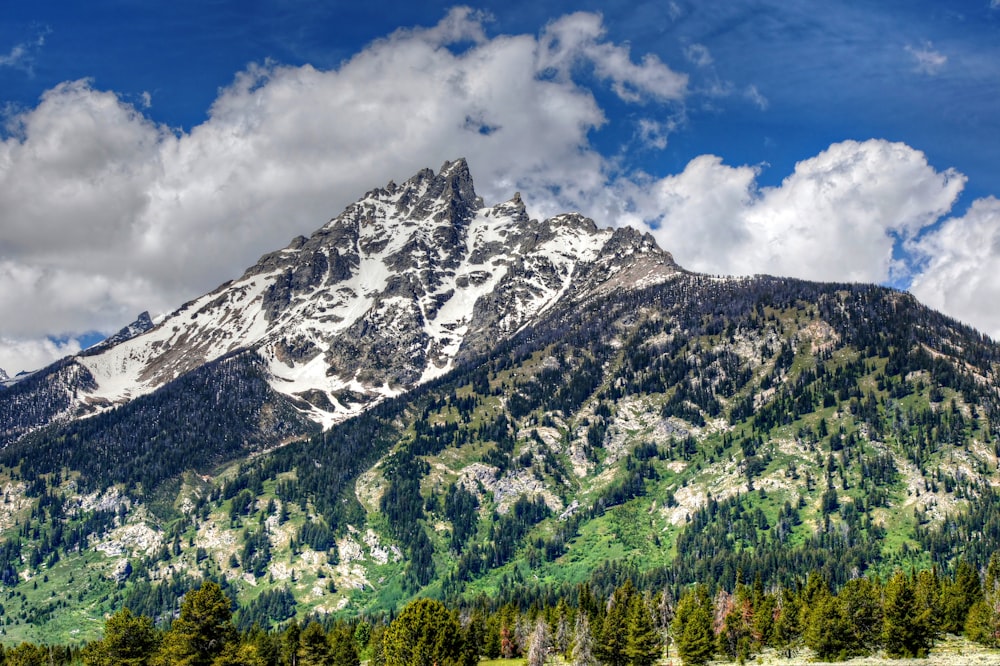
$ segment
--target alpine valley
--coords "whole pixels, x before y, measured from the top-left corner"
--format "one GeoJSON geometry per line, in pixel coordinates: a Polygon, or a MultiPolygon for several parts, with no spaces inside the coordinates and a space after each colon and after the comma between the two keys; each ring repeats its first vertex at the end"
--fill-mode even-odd
{"type": "Polygon", "coordinates": [[[0,382],[0,592],[2,641],[84,642],[101,636],[105,615],[124,607],[160,620],[175,615],[182,595],[210,577],[237,603],[236,624],[272,627],[294,616],[390,612],[416,596],[530,602],[584,581],[608,590],[630,578],[642,589],[669,589],[674,599],[693,580],[733,589],[738,580],[791,586],[817,570],[836,586],[860,575],[933,567],[950,573],[960,558],[981,569],[1000,546],[1000,345],[896,290],[865,284],[822,284],[764,276],[733,278],[694,274],[682,268],[649,237],[629,228],[605,229],[579,214],[530,220],[519,195],[488,208],[476,194],[464,159],[370,192],[313,234],[263,257],[240,277],[154,321],[147,314],[98,346],[33,373],[0,382]]]}

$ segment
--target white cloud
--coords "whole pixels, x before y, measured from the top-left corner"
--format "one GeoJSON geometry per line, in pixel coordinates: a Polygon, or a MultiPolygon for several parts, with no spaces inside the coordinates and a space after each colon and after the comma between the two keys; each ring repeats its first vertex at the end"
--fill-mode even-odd
{"type": "Polygon", "coordinates": [[[115,331],[144,309],[162,313],[236,275],[260,256],[317,227],[371,187],[461,155],[468,158],[485,200],[500,202],[520,190],[539,216],[574,208],[605,185],[608,163],[590,145],[588,134],[607,122],[589,87],[577,79],[595,76],[627,101],[680,101],[687,80],[650,55],[633,62],[627,47],[606,41],[600,15],[577,13],[548,25],[541,35],[485,36],[483,14],[458,7],[432,28],[401,30],[375,42],[333,71],[266,63],[249,67],[218,95],[205,122],[186,133],[160,127],[115,93],[95,89],[90,81],[65,82],[46,92],[38,106],[9,119],[7,138],[0,142],[0,210],[6,211],[0,237],[0,348],[9,373],[34,366],[43,352],[63,353],[43,340],[94,330],[115,331]]]}
{"type": "Polygon", "coordinates": [[[746,88],[744,95],[749,100],[762,111],[767,109],[769,105],[769,101],[767,99],[759,90],[755,85],[751,85],[746,88]]]}
{"type": "Polygon", "coordinates": [[[639,65],[632,61],[628,47],[602,41],[605,32],[600,15],[583,12],[578,12],[560,18],[546,26],[540,41],[540,71],[553,71],[562,80],[569,80],[575,66],[585,62],[592,66],[596,75],[602,80],[610,80],[615,93],[625,101],[638,102],[648,98],[663,100],[681,100],[686,94],[688,76],[673,71],[652,54],[646,54],[639,65]]]}
{"type": "Polygon", "coordinates": [[[923,154],[905,145],[876,140],[840,143],[803,162],[778,187],[760,188],[756,166],[728,166],[711,154],[693,159],[681,173],[660,179],[619,170],[617,161],[597,153],[589,136],[607,121],[592,92],[595,78],[627,102],[648,103],[653,109],[637,122],[637,137],[648,146],[661,149],[679,120],[654,116],[660,112],[682,114],[688,80],[651,55],[633,60],[626,46],[607,41],[599,15],[576,13],[549,23],[540,35],[485,36],[483,15],[460,7],[433,28],[401,30],[375,42],[332,71],[265,63],[249,67],[218,95],[205,122],[186,133],[156,125],[136,107],[86,81],[66,82],[45,93],[39,105],[11,119],[0,147],[0,366],[11,373],[36,367],[74,349],[50,342],[94,329],[112,333],[144,310],[163,313],[235,276],[262,254],[314,230],[369,188],[459,156],[468,157],[480,194],[489,202],[503,201],[519,190],[536,217],[577,209],[604,224],[629,224],[649,228],[686,268],[716,273],[770,273],[820,279],[884,281],[892,272],[895,239],[913,239],[949,210],[965,181],[959,173],[934,171],[923,154]]]}
{"type": "Polygon", "coordinates": [[[696,44],[687,45],[684,50],[685,57],[693,64],[703,68],[712,65],[714,61],[708,48],[701,44],[696,44]]]}
{"type": "Polygon", "coordinates": [[[81,349],[79,344],[74,340],[63,342],[55,342],[49,339],[31,340],[22,340],[0,337],[0,369],[4,369],[11,378],[21,370],[39,368],[66,356],[78,353],[81,349]],[[12,371],[8,368],[18,368],[12,371]]]}
{"type": "Polygon", "coordinates": [[[946,64],[948,59],[947,56],[934,49],[931,42],[925,42],[922,46],[918,47],[907,45],[905,48],[915,62],[915,67],[918,72],[929,75],[934,75],[940,72],[946,64]]]}
{"type": "Polygon", "coordinates": [[[669,135],[677,129],[678,123],[674,118],[666,121],[659,121],[647,118],[642,118],[638,120],[637,129],[638,138],[643,146],[660,150],[666,149],[669,135]]]}
{"type": "Polygon", "coordinates": [[[836,143],[820,154],[797,164],[794,172],[775,188],[758,188],[756,167],[728,167],[716,156],[696,157],[681,173],[642,186],[626,182],[619,183],[618,196],[631,202],[631,212],[621,218],[635,225],[647,224],[662,247],[671,250],[679,263],[691,269],[713,273],[740,274],[766,273],[821,280],[886,281],[894,271],[893,252],[897,239],[911,239],[948,212],[964,186],[965,177],[951,170],[937,172],[927,163],[925,154],[900,143],[871,140],[836,143]]]}
{"type": "Polygon", "coordinates": [[[5,54],[0,54],[0,67],[8,67],[16,69],[20,69],[31,73],[35,56],[45,43],[45,39],[50,30],[46,29],[37,34],[34,40],[18,44],[12,47],[9,53],[5,54]]]}
{"type": "Polygon", "coordinates": [[[926,304],[972,324],[995,339],[1000,339],[1000,311],[995,306],[1000,300],[1000,200],[990,197],[974,201],[964,216],[949,219],[936,229],[909,245],[924,261],[922,268],[912,281],[910,291],[926,304]]]}
{"type": "Polygon", "coordinates": [[[15,67],[21,64],[23,61],[27,52],[26,45],[20,44],[13,47],[9,53],[5,55],[0,55],[0,67],[15,67]]]}

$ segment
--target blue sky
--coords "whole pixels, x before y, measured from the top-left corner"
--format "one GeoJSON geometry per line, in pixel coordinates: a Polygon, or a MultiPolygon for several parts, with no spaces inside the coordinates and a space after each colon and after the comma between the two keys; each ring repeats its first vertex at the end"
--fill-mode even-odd
{"type": "Polygon", "coordinates": [[[478,190],[490,205],[521,192],[535,216],[579,209],[603,225],[631,224],[651,231],[683,266],[722,274],[770,273],[825,280],[873,281],[908,288],[922,300],[995,336],[1000,333],[1000,202],[1000,2],[987,0],[960,2],[552,2],[422,3],[275,1],[80,2],[44,1],[6,7],[0,23],[0,102],[5,120],[0,146],[0,366],[11,372],[34,368],[126,324],[140,311],[165,312],[239,274],[261,254],[315,229],[368,189],[458,156],[468,156],[478,190]]]}

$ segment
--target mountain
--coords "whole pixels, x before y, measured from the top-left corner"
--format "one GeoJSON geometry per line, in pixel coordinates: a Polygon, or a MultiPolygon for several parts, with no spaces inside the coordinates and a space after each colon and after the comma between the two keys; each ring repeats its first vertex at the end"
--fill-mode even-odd
{"type": "Polygon", "coordinates": [[[529,220],[519,196],[488,209],[476,195],[465,159],[445,164],[437,174],[425,169],[404,183],[373,190],[311,236],[295,238],[288,247],[263,257],[238,279],[182,306],[153,328],[147,313],[136,323],[91,350],[43,371],[37,381],[9,400],[48,404],[49,408],[0,418],[0,443],[7,443],[53,419],[99,412],[153,392],[173,380],[237,350],[251,350],[266,361],[271,388],[287,397],[312,420],[327,426],[359,412],[384,397],[396,395],[481,355],[499,340],[506,339],[559,302],[582,298],[605,289],[666,279],[680,270],[652,239],[628,229],[599,230],[593,221],[578,215],[564,215],[543,221],[529,220]]]}
{"type": "Polygon", "coordinates": [[[9,377],[5,371],[1,368],[0,369],[0,382],[3,382],[9,380],[9,377]]]}
{"type": "Polygon", "coordinates": [[[570,584],[632,581],[674,595],[693,580],[733,588],[737,579],[789,584],[819,570],[833,583],[905,567],[950,569],[961,557],[981,568],[1000,545],[1000,348],[992,340],[916,302],[908,293],[872,285],[815,283],[771,277],[723,278],[685,272],[649,237],[628,229],[607,230],[576,214],[530,221],[519,196],[489,208],[476,195],[464,160],[370,192],[312,235],[262,258],[238,279],[188,303],[146,331],[147,320],[120,338],[33,374],[0,393],[0,484],[6,501],[0,507],[0,601],[13,621],[3,629],[18,639],[62,635],[121,605],[163,619],[175,611],[177,598],[204,576],[222,581],[239,604],[239,622],[270,624],[309,612],[350,614],[391,609],[416,594],[530,603],[570,584]]]}

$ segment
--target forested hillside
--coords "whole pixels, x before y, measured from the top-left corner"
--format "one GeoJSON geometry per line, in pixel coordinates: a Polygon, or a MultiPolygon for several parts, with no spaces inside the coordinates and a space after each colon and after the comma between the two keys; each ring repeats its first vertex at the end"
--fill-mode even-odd
{"type": "Polygon", "coordinates": [[[952,578],[939,576],[936,571],[896,572],[886,583],[874,578],[854,578],[834,593],[821,575],[814,573],[793,588],[780,586],[765,590],[759,577],[749,584],[739,580],[734,590],[712,590],[705,584],[689,586],[677,600],[668,589],[641,589],[629,577],[618,583],[600,578],[543,597],[494,599],[483,596],[450,606],[427,598],[416,599],[396,613],[336,619],[317,615],[291,620],[270,632],[256,623],[240,629],[247,616],[233,618],[231,601],[216,583],[208,581],[186,594],[170,627],[158,628],[153,619],[124,607],[107,618],[103,639],[81,646],[41,646],[25,642],[9,650],[0,649],[0,659],[24,666],[82,663],[86,665],[195,663],[252,666],[336,665],[411,666],[415,665],[474,666],[482,659],[518,660],[510,663],[540,666],[559,658],[573,665],[651,666],[676,657],[686,666],[717,659],[742,662],[766,654],[769,663],[795,658],[826,662],[875,655],[888,659],[942,657],[939,642],[944,634],[966,634],[965,641],[948,640],[949,646],[960,645],[964,659],[1000,658],[1000,554],[993,554],[982,586],[978,573],[963,559],[952,578]]]}
{"type": "Polygon", "coordinates": [[[733,595],[793,590],[819,579],[837,596],[871,576],[885,600],[898,572],[935,571],[939,581],[956,577],[961,560],[985,583],[989,558],[1000,546],[998,367],[1000,348],[990,340],[920,305],[905,293],[873,286],[819,284],[773,278],[727,279],[680,273],[660,284],[637,290],[606,290],[558,308],[484,356],[322,432],[312,432],[286,397],[269,391],[252,353],[237,353],[162,390],[89,420],[53,424],[1,452],[4,542],[0,552],[7,640],[67,641],[97,638],[104,614],[127,607],[163,626],[180,610],[180,596],[211,578],[235,601],[237,626],[275,629],[310,614],[329,622],[400,609],[412,597],[431,596],[458,608],[477,603],[553,606],[585,583],[599,588],[602,600],[629,578],[639,591],[680,600],[698,583],[712,599],[724,589],[733,595]]]}

